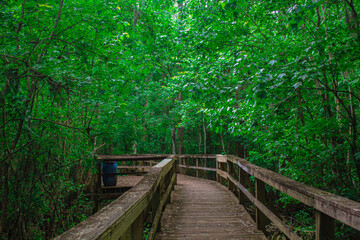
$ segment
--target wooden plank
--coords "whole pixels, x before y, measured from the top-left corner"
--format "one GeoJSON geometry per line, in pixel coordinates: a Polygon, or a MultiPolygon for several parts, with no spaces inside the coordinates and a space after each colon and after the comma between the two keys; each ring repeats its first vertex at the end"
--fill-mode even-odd
{"type": "Polygon", "coordinates": [[[164,206],[166,201],[169,197],[176,179],[176,174],[177,173],[173,174],[170,182],[168,186],[166,191],[161,199],[153,221],[152,224],[152,225],[148,238],[150,240],[154,239],[156,233],[158,229],[158,225],[160,221],[162,213],[162,210],[164,206]]]}
{"type": "Polygon", "coordinates": [[[105,189],[124,188],[130,188],[135,186],[145,177],[143,176],[135,176],[131,175],[133,176],[119,176],[117,177],[117,181],[116,186],[106,186],[102,185],[102,189],[104,190],[105,189]]]}
{"type": "Polygon", "coordinates": [[[86,197],[95,199],[96,200],[112,200],[116,199],[125,193],[126,192],[117,192],[115,193],[109,193],[93,194],[86,194],[86,197]]]}
{"type": "Polygon", "coordinates": [[[228,173],[219,169],[216,170],[216,171],[218,175],[225,179],[227,179],[228,174],[226,174],[228,173]]]}
{"type": "Polygon", "coordinates": [[[158,186],[152,198],[151,205],[151,223],[153,222],[156,216],[156,213],[158,209],[160,200],[161,200],[161,193],[160,186],[158,186]]]}
{"type": "MultiPolygon", "coordinates": [[[[142,192],[133,195],[133,204],[129,204],[127,209],[117,218],[117,215],[112,214],[113,217],[111,222],[107,221],[105,222],[106,224],[99,229],[93,229],[82,235],[80,239],[107,239],[116,240],[120,238],[126,231],[126,230],[130,228],[133,222],[135,222],[145,209],[147,209],[149,202],[146,192],[142,192]],[[103,231],[99,230],[103,229],[103,231]]],[[[99,217],[107,219],[108,221],[109,212],[105,213],[107,214],[103,214],[99,217]]],[[[127,199],[123,203],[127,203],[131,199],[127,199]]]]}
{"type": "MultiPolygon", "coordinates": [[[[247,172],[243,171],[240,167],[239,169],[239,179],[240,184],[246,187],[246,185],[249,189],[250,187],[250,191],[254,196],[255,192],[255,191],[249,178],[250,176],[247,172]]],[[[251,202],[242,191],[239,191],[239,203],[242,204],[246,205],[247,204],[250,202],[251,202]]]]}
{"type": "Polygon", "coordinates": [[[196,177],[199,177],[200,176],[199,167],[199,160],[200,159],[196,158],[196,170],[197,168],[196,173],[196,177]]]}
{"type": "MultiPolygon", "coordinates": [[[[258,179],[255,179],[255,194],[256,199],[260,201],[263,204],[265,204],[266,200],[266,191],[265,187],[264,182],[258,179]]],[[[262,231],[265,232],[266,230],[265,226],[269,224],[269,219],[263,214],[261,210],[257,207],[256,210],[256,218],[257,228],[262,231]]]]}
{"type": "Polygon", "coordinates": [[[170,170],[171,169],[174,167],[175,159],[164,159],[164,160],[152,167],[154,168],[157,169],[155,168],[160,168],[162,173],[162,175],[166,175],[170,170]]]}
{"type": "Polygon", "coordinates": [[[109,173],[102,173],[101,176],[106,176],[115,175],[119,176],[120,175],[137,175],[142,176],[140,175],[144,175],[148,172],[142,172],[138,171],[140,172],[125,172],[109,173]]]}
{"type": "Polygon", "coordinates": [[[307,205],[312,207],[337,220],[346,224],[355,229],[360,230],[360,203],[354,201],[343,197],[332,194],[322,190],[311,187],[271,171],[252,164],[245,160],[234,156],[230,156],[227,161],[235,162],[245,171],[280,191],[307,205]]]}
{"type": "MultiPolygon", "coordinates": [[[[227,166],[227,171],[228,175],[232,176],[231,175],[233,171],[232,166],[232,165],[228,163],[227,166]]],[[[228,190],[232,192],[233,188],[233,186],[232,182],[228,179],[227,180],[228,190]]]]}
{"type": "Polygon", "coordinates": [[[172,194],[172,203],[167,206],[163,214],[162,223],[162,231],[156,235],[156,240],[173,240],[177,239],[181,240],[188,239],[211,239],[209,240],[221,239],[266,240],[265,235],[256,229],[256,225],[246,211],[243,206],[239,205],[235,196],[227,190],[227,188],[213,181],[178,174],[178,185],[176,185],[175,190],[172,194]]]}
{"type": "Polygon", "coordinates": [[[201,167],[191,166],[182,165],[178,165],[179,168],[184,168],[193,169],[197,169],[205,171],[211,171],[216,172],[216,168],[201,167]]]}
{"type": "Polygon", "coordinates": [[[302,239],[298,236],[284,223],[273,213],[263,204],[258,200],[242,185],[229,175],[229,179],[233,182],[231,183],[235,184],[246,196],[256,207],[260,209],[260,211],[268,217],[273,223],[276,226],[291,240],[300,240],[302,239]]]}
{"type": "Polygon", "coordinates": [[[168,159],[152,168],[137,185],[120,197],[105,207],[95,214],[68,231],[57,237],[56,239],[119,239],[131,226],[148,207],[156,189],[165,175],[171,170],[175,163],[175,159],[168,159]]]}
{"type": "Polygon", "coordinates": [[[315,219],[316,229],[315,234],[316,232],[316,240],[335,240],[335,228],[334,219],[321,212],[317,210],[315,210],[315,219]]]}
{"type": "Polygon", "coordinates": [[[131,170],[146,172],[150,170],[152,166],[118,166],[118,170],[124,169],[131,170]]]}
{"type": "Polygon", "coordinates": [[[216,161],[219,162],[226,163],[227,161],[227,155],[216,155],[216,161]]]}
{"type": "Polygon", "coordinates": [[[144,236],[144,211],[143,213],[139,215],[139,217],[135,220],[131,226],[132,238],[130,239],[137,240],[142,240],[144,236]]]}

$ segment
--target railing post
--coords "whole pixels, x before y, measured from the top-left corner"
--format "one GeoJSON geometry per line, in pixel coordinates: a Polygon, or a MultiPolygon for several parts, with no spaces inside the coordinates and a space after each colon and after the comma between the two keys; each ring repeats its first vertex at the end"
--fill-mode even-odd
{"type": "Polygon", "coordinates": [[[173,168],[173,174],[175,174],[175,178],[172,190],[176,189],[175,188],[175,185],[177,185],[177,178],[178,164],[176,164],[177,160],[174,165],[173,168]]]}
{"type": "MultiPolygon", "coordinates": [[[[152,223],[154,220],[156,215],[157,209],[158,209],[161,198],[161,189],[159,185],[155,192],[152,199],[151,206],[151,211],[152,218],[151,216],[152,223]]],[[[158,229],[156,229],[156,232],[160,231],[161,227],[161,222],[159,222],[158,227],[158,229]]]]}
{"type": "MultiPolygon", "coordinates": [[[[200,174],[200,170],[198,169],[196,171],[196,177],[199,178],[200,174]]],[[[196,167],[198,168],[199,166],[199,158],[196,158],[196,167]]]]}
{"type": "Polygon", "coordinates": [[[316,234],[316,240],[335,240],[335,236],[334,227],[335,229],[334,223],[334,219],[323,213],[315,209],[316,234]]]}
{"type": "MultiPolygon", "coordinates": [[[[240,166],[239,169],[239,182],[242,186],[246,187],[246,176],[247,178],[246,174],[247,174],[240,166]]],[[[243,205],[248,202],[248,200],[244,193],[239,189],[239,203],[243,205]]]]}
{"type": "MultiPolygon", "coordinates": [[[[266,202],[266,191],[264,182],[256,178],[255,181],[255,189],[256,199],[260,201],[261,203],[265,204],[266,202]]],[[[264,233],[266,229],[265,228],[269,221],[267,217],[261,212],[259,208],[256,208],[256,219],[257,229],[263,231],[264,233]]]]}
{"type": "MultiPolygon", "coordinates": [[[[227,170],[228,169],[224,169],[223,165],[227,163],[227,156],[225,155],[217,155],[216,158],[216,167],[217,169],[223,171],[221,172],[226,172],[227,170]]],[[[224,184],[224,180],[228,181],[226,180],[228,179],[225,179],[217,173],[217,181],[221,183],[222,184],[224,184]]]]}
{"type": "MultiPolygon", "coordinates": [[[[165,190],[162,192],[166,192],[167,189],[170,184],[172,177],[173,176],[172,169],[171,169],[165,177],[163,186],[165,187],[163,189],[165,190]]],[[[170,203],[171,203],[171,195],[170,193],[166,200],[164,206],[165,206],[170,203]]]]}
{"type": "MultiPolygon", "coordinates": [[[[233,172],[233,167],[231,162],[227,161],[227,172],[231,177],[231,173],[233,172]]],[[[228,185],[228,190],[231,192],[233,192],[234,187],[232,182],[231,182],[229,178],[227,179],[228,185]]]]}
{"type": "MultiPolygon", "coordinates": [[[[182,161],[182,157],[179,156],[181,155],[177,155],[177,159],[178,165],[184,165],[182,161]]],[[[184,174],[184,172],[183,168],[178,168],[180,174],[184,174]]]]}
{"type": "Polygon", "coordinates": [[[131,226],[131,230],[132,240],[142,240],[144,237],[144,215],[142,212],[139,216],[131,226]]]}
{"type": "MultiPolygon", "coordinates": [[[[183,165],[186,166],[187,166],[186,159],[186,157],[184,157],[183,160],[183,165]]],[[[184,173],[182,174],[187,175],[188,170],[189,169],[185,167],[184,172],[184,173]]]]}

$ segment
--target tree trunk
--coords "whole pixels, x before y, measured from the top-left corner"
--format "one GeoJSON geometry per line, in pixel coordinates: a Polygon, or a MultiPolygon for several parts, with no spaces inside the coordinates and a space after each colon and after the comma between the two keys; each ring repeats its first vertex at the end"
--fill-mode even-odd
{"type": "Polygon", "coordinates": [[[175,156],[176,152],[176,131],[174,127],[169,128],[171,129],[171,133],[172,149],[172,154],[174,154],[175,156]]]}

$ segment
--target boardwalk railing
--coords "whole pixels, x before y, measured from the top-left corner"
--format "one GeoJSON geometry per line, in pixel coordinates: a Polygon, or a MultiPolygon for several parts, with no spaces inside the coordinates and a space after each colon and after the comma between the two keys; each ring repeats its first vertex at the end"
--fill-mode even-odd
{"type": "Polygon", "coordinates": [[[176,170],[175,157],[172,156],[162,161],[150,169],[141,181],[134,187],[95,214],[68,231],[56,238],[57,240],[72,239],[143,239],[144,222],[146,221],[152,224],[148,239],[153,239],[157,230],[160,228],[160,220],[164,206],[170,201],[170,194],[176,181],[176,170]]]}
{"type": "Polygon", "coordinates": [[[301,239],[272,211],[273,207],[269,200],[265,186],[266,184],[315,209],[316,235],[316,239],[335,239],[334,228],[334,220],[337,220],[355,229],[360,230],[360,203],[314,188],[288,178],[250,163],[246,160],[234,156],[216,155],[181,155],[179,158],[179,169],[180,173],[194,176],[207,178],[207,175],[216,172],[216,178],[219,182],[228,186],[229,190],[237,194],[240,204],[250,202],[256,206],[256,220],[257,228],[264,231],[267,224],[271,221],[276,226],[290,239],[301,239]],[[251,181],[250,176],[254,177],[255,181],[251,181]]]}
{"type": "Polygon", "coordinates": [[[111,189],[104,190],[101,176],[112,175],[134,175],[141,176],[146,174],[152,167],[154,165],[160,161],[168,157],[168,155],[158,154],[133,154],[131,155],[97,155],[95,159],[96,159],[97,163],[97,173],[89,187],[90,191],[87,195],[93,200],[95,201],[95,212],[101,208],[101,201],[115,199],[122,195],[125,192],[129,190],[132,186],[115,186],[111,189]],[[105,163],[117,163],[117,173],[102,173],[102,164],[105,163]]]}
{"type": "Polygon", "coordinates": [[[116,174],[119,175],[127,174],[125,175],[134,174],[143,174],[147,172],[151,167],[159,161],[165,159],[169,155],[157,154],[135,154],[131,155],[101,155],[97,156],[98,162],[99,163],[98,168],[98,172],[101,173],[101,164],[108,162],[117,162],[119,172],[116,174]],[[126,165],[128,162],[132,162],[131,166],[126,165]]]}
{"type": "Polygon", "coordinates": [[[181,174],[199,177],[201,177],[212,180],[216,180],[216,161],[217,155],[213,154],[196,155],[184,154],[186,155],[179,155],[178,158],[178,170],[181,174]]]}

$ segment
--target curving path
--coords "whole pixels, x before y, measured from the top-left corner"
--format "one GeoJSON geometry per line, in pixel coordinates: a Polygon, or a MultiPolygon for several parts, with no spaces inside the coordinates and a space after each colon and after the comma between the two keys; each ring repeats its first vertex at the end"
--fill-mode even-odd
{"type": "Polygon", "coordinates": [[[171,204],[167,205],[161,223],[161,231],[156,236],[157,240],[189,239],[200,240],[202,239],[211,240],[219,239],[224,240],[236,239],[241,240],[253,240],[258,239],[265,240],[267,239],[261,231],[256,230],[256,225],[246,211],[243,206],[239,204],[237,199],[227,188],[216,182],[178,174],[177,183],[172,194],[171,204]]]}

